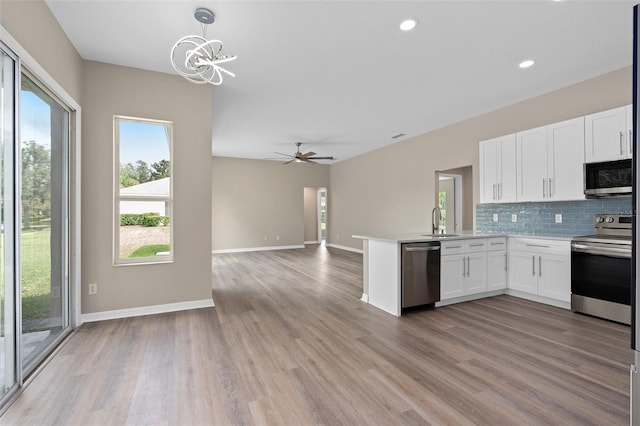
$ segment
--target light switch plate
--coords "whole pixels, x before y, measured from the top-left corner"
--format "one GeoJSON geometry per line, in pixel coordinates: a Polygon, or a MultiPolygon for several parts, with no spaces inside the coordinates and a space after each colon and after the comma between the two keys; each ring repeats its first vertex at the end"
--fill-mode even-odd
{"type": "Polygon", "coordinates": [[[493,217],[493,222],[497,222],[499,221],[499,217],[497,213],[496,215],[494,212],[493,217]]]}
{"type": "Polygon", "coordinates": [[[555,223],[562,223],[563,219],[562,218],[562,214],[555,214],[555,223]]]}
{"type": "Polygon", "coordinates": [[[511,217],[511,221],[513,222],[517,222],[517,214],[512,214],[511,217]]]}

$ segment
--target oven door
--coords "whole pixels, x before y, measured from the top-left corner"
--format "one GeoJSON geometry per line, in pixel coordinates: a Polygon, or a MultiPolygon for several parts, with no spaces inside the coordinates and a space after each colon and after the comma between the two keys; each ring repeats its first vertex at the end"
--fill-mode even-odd
{"type": "Polygon", "coordinates": [[[607,244],[572,242],[571,247],[571,290],[573,294],[595,299],[607,301],[625,305],[631,305],[631,246],[618,246],[607,244]]]}

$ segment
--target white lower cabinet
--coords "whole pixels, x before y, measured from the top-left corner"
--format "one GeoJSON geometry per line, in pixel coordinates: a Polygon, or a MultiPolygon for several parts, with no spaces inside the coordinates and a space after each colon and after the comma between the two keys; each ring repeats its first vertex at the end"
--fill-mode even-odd
{"type": "Polygon", "coordinates": [[[488,242],[493,239],[479,239],[461,240],[442,242],[441,245],[442,254],[441,259],[441,300],[452,299],[458,297],[482,293],[487,292],[487,269],[488,265],[487,260],[487,252],[488,242]]]}
{"type": "Polygon", "coordinates": [[[564,302],[570,302],[571,263],[570,258],[570,242],[562,240],[550,240],[514,237],[509,239],[509,269],[508,288],[515,290],[564,302]]]}
{"type": "Polygon", "coordinates": [[[492,251],[487,252],[487,290],[489,291],[505,289],[507,286],[507,252],[504,250],[492,251]]]}

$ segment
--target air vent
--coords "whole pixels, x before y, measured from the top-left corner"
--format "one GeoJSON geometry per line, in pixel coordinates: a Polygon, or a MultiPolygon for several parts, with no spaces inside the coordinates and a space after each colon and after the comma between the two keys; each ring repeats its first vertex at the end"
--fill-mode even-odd
{"type": "Polygon", "coordinates": [[[391,135],[391,139],[396,139],[407,135],[403,133],[398,133],[396,134],[392,136],[391,135]]]}

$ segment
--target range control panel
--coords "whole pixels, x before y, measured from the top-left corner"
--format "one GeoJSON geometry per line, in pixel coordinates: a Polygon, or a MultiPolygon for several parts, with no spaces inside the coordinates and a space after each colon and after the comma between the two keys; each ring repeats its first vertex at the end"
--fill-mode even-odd
{"type": "Polygon", "coordinates": [[[632,225],[632,215],[620,215],[598,214],[594,216],[594,227],[599,228],[608,228],[627,229],[631,229],[632,225]]]}

